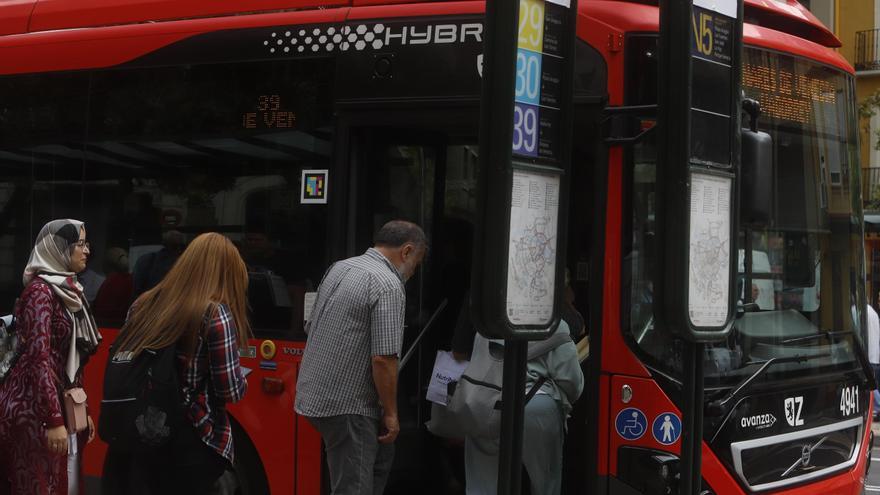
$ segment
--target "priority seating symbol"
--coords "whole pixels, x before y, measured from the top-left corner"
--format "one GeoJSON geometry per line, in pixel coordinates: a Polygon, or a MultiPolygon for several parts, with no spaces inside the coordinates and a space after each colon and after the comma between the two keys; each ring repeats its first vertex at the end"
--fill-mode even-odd
{"type": "Polygon", "coordinates": [[[615,424],[617,433],[626,440],[632,441],[637,440],[643,436],[647,430],[647,419],[644,413],[640,410],[636,408],[627,408],[620,411],[616,418],[615,424]]]}

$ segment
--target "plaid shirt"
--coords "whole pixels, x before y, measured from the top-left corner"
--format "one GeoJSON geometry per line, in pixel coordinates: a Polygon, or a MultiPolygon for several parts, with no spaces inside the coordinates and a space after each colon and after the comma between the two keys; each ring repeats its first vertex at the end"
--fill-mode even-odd
{"type": "Polygon", "coordinates": [[[377,391],[372,378],[372,356],[400,355],[401,350],[405,308],[405,294],[402,274],[378,251],[371,248],[363,255],[338,262],[328,270],[319,287],[311,319],[306,328],[308,338],[297,382],[295,409],[298,414],[311,417],[323,417],[350,414],[379,418],[382,413],[377,391]]]}
{"type": "Polygon", "coordinates": [[[239,363],[239,352],[236,326],[229,308],[224,304],[218,304],[213,314],[206,317],[206,325],[204,333],[199,336],[192,360],[182,351],[177,355],[187,418],[191,421],[202,441],[232,463],[234,459],[234,453],[230,422],[225,409],[225,403],[240,401],[247,389],[247,383],[239,363]]]}

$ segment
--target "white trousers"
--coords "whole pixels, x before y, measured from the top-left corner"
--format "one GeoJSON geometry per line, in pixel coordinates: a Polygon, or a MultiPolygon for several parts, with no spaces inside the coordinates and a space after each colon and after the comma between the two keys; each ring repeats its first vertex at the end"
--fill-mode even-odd
{"type": "Polygon", "coordinates": [[[76,434],[69,435],[68,448],[67,473],[68,485],[68,495],[79,495],[80,491],[79,474],[80,474],[79,465],[79,459],[80,453],[78,447],[76,434]]]}

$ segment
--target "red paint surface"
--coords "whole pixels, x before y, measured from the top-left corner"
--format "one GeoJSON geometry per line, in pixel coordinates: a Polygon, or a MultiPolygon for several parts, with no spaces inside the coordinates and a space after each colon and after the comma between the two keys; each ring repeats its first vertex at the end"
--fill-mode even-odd
{"type": "MultiPolygon", "coordinates": [[[[305,343],[276,341],[277,353],[273,361],[277,362],[277,370],[263,370],[259,368],[260,358],[241,358],[241,364],[253,370],[248,376],[248,390],[243,401],[228,406],[229,413],[242,427],[258,452],[265,469],[271,492],[288,494],[293,493],[318,494],[320,487],[320,439],[316,431],[303,419],[295,416],[293,406],[298,367],[302,356],[284,352],[288,349],[301,354],[305,343]],[[284,392],[276,395],[267,394],[262,390],[261,383],[263,377],[281,378],[285,386],[284,392]]],[[[99,417],[102,392],[104,364],[108,358],[108,351],[117,334],[118,330],[102,329],[104,338],[97,353],[92,357],[85,370],[85,389],[89,396],[90,413],[96,421],[99,417]]],[[[98,438],[84,451],[84,471],[87,476],[100,477],[107,448],[105,443],[98,438]]],[[[253,339],[248,344],[258,349],[263,340],[253,339]]]]}

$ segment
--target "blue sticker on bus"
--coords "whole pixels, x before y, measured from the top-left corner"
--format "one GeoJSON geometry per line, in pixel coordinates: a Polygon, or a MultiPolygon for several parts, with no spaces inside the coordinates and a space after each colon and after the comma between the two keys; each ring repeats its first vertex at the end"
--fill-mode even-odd
{"type": "Polygon", "coordinates": [[[641,410],[634,408],[627,408],[620,411],[616,418],[616,429],[618,434],[624,439],[632,441],[637,440],[643,436],[647,429],[647,418],[641,410]]]}
{"type": "Polygon", "coordinates": [[[663,445],[670,445],[675,443],[680,438],[682,431],[682,426],[680,418],[674,413],[670,412],[665,412],[657,416],[654,421],[652,427],[652,433],[656,441],[663,445]]]}

